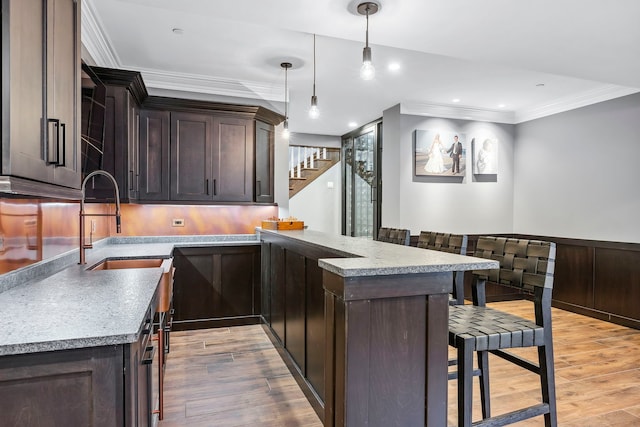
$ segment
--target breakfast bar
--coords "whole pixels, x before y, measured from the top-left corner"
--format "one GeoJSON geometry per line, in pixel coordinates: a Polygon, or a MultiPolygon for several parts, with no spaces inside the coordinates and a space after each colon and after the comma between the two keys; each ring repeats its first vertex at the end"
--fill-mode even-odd
{"type": "Polygon", "coordinates": [[[452,272],[497,268],[496,261],[307,230],[278,231],[261,229],[262,255],[262,310],[265,323],[282,348],[281,352],[325,426],[395,426],[446,425],[447,391],[447,341],[448,295],[452,290],[452,272]]]}

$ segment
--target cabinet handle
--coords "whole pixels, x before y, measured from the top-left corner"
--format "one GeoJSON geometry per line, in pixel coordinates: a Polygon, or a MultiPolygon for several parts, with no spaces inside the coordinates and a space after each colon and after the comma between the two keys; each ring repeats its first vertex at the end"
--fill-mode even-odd
{"type": "Polygon", "coordinates": [[[205,185],[207,188],[207,197],[209,194],[209,178],[208,178],[203,181],[205,181],[205,185]]]}
{"type": "Polygon", "coordinates": [[[262,195],[261,188],[261,182],[259,179],[256,183],[256,191],[257,195],[262,195]]]}
{"type": "Polygon", "coordinates": [[[59,161],[59,151],[60,129],[60,120],[56,119],[48,118],[47,123],[45,139],[46,155],[45,153],[46,161],[46,165],[58,165],[59,161]],[[55,129],[56,141],[55,159],[52,162],[50,159],[50,135],[50,125],[53,124],[55,129]]]}
{"type": "MultiPolygon", "coordinates": [[[[65,167],[66,157],[66,123],[61,123],[60,128],[61,126],[62,132],[62,161],[58,158],[57,166],[65,167]]],[[[60,140],[58,137],[57,153],[60,154],[60,140]]]]}
{"type": "Polygon", "coordinates": [[[217,192],[216,179],[213,179],[213,195],[216,196],[217,194],[217,192]]]}
{"type": "Polygon", "coordinates": [[[134,190],[133,175],[133,170],[130,170],[129,173],[129,190],[132,191],[134,190]]]}

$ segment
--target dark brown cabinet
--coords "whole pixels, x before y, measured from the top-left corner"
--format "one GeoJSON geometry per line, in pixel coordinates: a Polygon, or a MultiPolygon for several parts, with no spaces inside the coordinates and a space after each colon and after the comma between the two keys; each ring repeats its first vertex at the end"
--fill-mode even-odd
{"type": "Polygon", "coordinates": [[[174,252],[174,263],[175,269],[173,306],[174,310],[172,330],[194,329],[258,323],[260,311],[260,245],[244,245],[242,246],[226,246],[177,248],[174,252]]]}
{"type": "Polygon", "coordinates": [[[149,334],[155,306],[155,301],[149,307],[140,337],[136,343],[55,351],[0,357],[0,412],[2,416],[2,426],[17,427],[49,425],[66,426],[114,426],[141,427],[153,425],[151,377],[151,362],[154,352],[154,346],[149,334]]]}
{"type": "Polygon", "coordinates": [[[255,202],[260,203],[273,203],[274,201],[274,140],[274,127],[261,121],[255,121],[255,202]]]}
{"type": "Polygon", "coordinates": [[[212,136],[213,126],[213,116],[205,114],[183,113],[171,113],[171,131],[170,148],[171,158],[170,173],[171,200],[194,201],[211,200],[216,188],[216,183],[212,173],[213,162],[212,158],[213,140],[212,136]]]}
{"type": "Polygon", "coordinates": [[[262,316],[298,368],[299,372],[313,388],[320,400],[324,400],[325,305],[325,296],[322,279],[323,270],[318,266],[318,258],[333,258],[341,256],[328,250],[306,245],[295,245],[292,241],[263,233],[262,242],[263,261],[261,277],[262,297],[262,316]]]}
{"type": "MultiPolygon", "coordinates": [[[[89,67],[92,74],[105,86],[105,105],[104,129],[101,141],[96,141],[102,148],[99,168],[112,174],[116,180],[120,193],[121,201],[125,202],[138,199],[139,187],[139,163],[138,159],[139,147],[140,103],[146,96],[146,90],[143,85],[140,73],[122,70],[116,70],[98,67],[89,67]]],[[[113,188],[111,183],[99,174],[93,178],[87,185],[85,192],[87,198],[100,200],[113,199],[113,188]]],[[[95,113],[92,111],[86,111],[83,105],[83,120],[86,115],[95,113]]],[[[90,171],[83,165],[83,170],[85,174],[90,171]]]]}
{"type": "Polygon", "coordinates": [[[252,120],[222,115],[214,117],[213,164],[213,181],[212,200],[217,201],[249,202],[253,201],[254,126],[252,120]]]}
{"type": "MultiPolygon", "coordinates": [[[[274,125],[279,123],[283,117],[263,108],[159,97],[149,97],[139,72],[95,67],[88,67],[106,87],[104,145],[100,150],[100,168],[110,172],[118,183],[123,201],[222,203],[273,203],[274,125]]],[[[88,197],[99,199],[112,197],[109,183],[98,177],[89,184],[88,197]]],[[[88,114],[85,107],[82,114],[88,114]]]]}
{"type": "Polygon", "coordinates": [[[139,186],[138,199],[143,200],[151,200],[164,201],[169,200],[169,184],[170,180],[169,173],[169,113],[165,111],[143,110],[140,113],[139,162],[139,173],[138,182],[139,186]]]}
{"type": "Polygon", "coordinates": [[[192,201],[220,201],[227,202],[252,200],[253,126],[251,120],[205,114],[171,112],[171,138],[170,142],[171,164],[171,200],[192,201]]]}
{"type": "Polygon", "coordinates": [[[2,181],[2,190],[35,195],[50,195],[68,198],[78,198],[81,181],[80,152],[79,146],[80,134],[80,2],[73,0],[2,0],[2,26],[3,30],[2,63],[3,94],[2,99],[2,173],[5,177],[2,181]],[[31,184],[23,179],[38,181],[45,184],[31,184]]]}

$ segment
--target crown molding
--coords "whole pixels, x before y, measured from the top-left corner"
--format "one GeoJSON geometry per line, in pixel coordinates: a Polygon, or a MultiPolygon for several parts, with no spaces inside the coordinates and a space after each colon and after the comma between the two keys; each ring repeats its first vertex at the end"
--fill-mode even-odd
{"type": "Polygon", "coordinates": [[[560,98],[550,103],[516,111],[515,116],[515,123],[520,123],[560,113],[605,101],[640,92],[640,89],[610,85],[604,85],[595,89],[568,97],[560,98]]]}
{"type": "Polygon", "coordinates": [[[512,111],[500,111],[467,107],[457,107],[445,105],[413,102],[404,102],[400,104],[400,113],[404,114],[466,120],[482,121],[513,124],[515,119],[515,113],[512,111]]]}
{"type": "Polygon", "coordinates": [[[147,87],[161,89],[217,95],[242,98],[261,99],[268,101],[284,102],[284,86],[279,84],[267,84],[258,82],[244,81],[192,74],[182,73],[168,72],[157,70],[132,67],[128,67],[141,73],[147,87]]]}
{"type": "Polygon", "coordinates": [[[122,68],[120,60],[108,37],[104,31],[94,7],[93,0],[84,0],[81,9],[81,37],[82,43],[97,65],[110,68],[122,68]]]}

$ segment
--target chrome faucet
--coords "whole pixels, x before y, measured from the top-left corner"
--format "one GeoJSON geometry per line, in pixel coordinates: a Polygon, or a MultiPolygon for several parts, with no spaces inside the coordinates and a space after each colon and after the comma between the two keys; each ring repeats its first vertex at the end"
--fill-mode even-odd
{"type": "Polygon", "coordinates": [[[100,170],[96,170],[87,175],[84,179],[81,186],[82,196],[80,204],[80,209],[79,216],[80,220],[79,241],[80,260],[78,264],[86,264],[85,253],[85,249],[89,249],[93,248],[91,240],[89,244],[85,244],[85,217],[90,216],[115,216],[116,220],[116,228],[117,234],[121,232],[120,198],[118,186],[114,177],[106,171],[100,170]],[[101,175],[105,176],[111,180],[114,186],[115,194],[116,210],[114,214],[107,213],[103,214],[88,214],[84,212],[85,196],[85,189],[87,181],[95,175],[101,175]]]}

